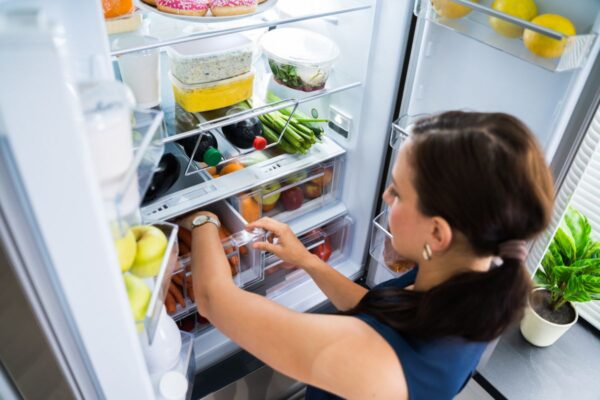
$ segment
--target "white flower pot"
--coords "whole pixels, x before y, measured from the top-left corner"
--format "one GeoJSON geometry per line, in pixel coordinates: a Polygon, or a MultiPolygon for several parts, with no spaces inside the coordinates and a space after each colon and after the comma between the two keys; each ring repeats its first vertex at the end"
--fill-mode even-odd
{"type": "MultiPolygon", "coordinates": [[[[528,306],[526,307],[524,317],[521,322],[520,327],[521,332],[525,339],[535,346],[542,347],[546,347],[551,345],[555,342],[572,326],[578,321],[578,313],[575,307],[571,306],[575,312],[575,317],[573,321],[568,324],[557,324],[546,320],[537,314],[528,302],[528,306]]],[[[544,290],[542,289],[534,289],[537,290],[544,290]]]]}

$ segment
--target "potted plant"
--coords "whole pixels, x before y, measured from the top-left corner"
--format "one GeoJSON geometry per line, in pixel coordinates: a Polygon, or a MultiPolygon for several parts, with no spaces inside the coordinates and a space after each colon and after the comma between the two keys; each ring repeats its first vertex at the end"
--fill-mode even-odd
{"type": "Polygon", "coordinates": [[[544,347],[552,344],[578,320],[578,314],[571,302],[585,302],[593,300],[600,300],[600,242],[596,241],[591,238],[592,229],[586,217],[574,208],[569,207],[534,277],[534,281],[537,287],[531,294],[520,328],[523,335],[529,342],[537,346],[544,347]]]}

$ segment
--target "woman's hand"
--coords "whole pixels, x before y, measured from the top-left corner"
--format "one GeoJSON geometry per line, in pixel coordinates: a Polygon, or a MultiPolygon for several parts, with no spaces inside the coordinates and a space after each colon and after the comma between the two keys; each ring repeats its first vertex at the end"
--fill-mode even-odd
{"type": "Polygon", "coordinates": [[[205,215],[214,219],[218,221],[220,219],[215,214],[208,211],[196,211],[198,212],[193,212],[189,214],[188,214],[177,221],[178,225],[191,231],[193,227],[192,224],[193,220],[197,217],[201,215],[205,215]]]}
{"type": "Polygon", "coordinates": [[[282,223],[267,217],[265,217],[247,225],[246,229],[251,230],[255,228],[261,228],[273,234],[275,238],[270,242],[258,242],[253,245],[254,248],[269,252],[274,254],[284,262],[285,268],[292,268],[296,266],[303,268],[316,257],[309,252],[292,231],[287,224],[282,223]]]}

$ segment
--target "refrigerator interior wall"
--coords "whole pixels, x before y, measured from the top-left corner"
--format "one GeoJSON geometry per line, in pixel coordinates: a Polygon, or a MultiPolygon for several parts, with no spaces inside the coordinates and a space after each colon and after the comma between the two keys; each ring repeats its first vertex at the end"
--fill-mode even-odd
{"type": "MultiPolygon", "coordinates": [[[[551,160],[563,135],[568,134],[565,129],[584,85],[599,85],[598,77],[589,74],[594,62],[600,51],[600,41],[596,40],[582,68],[559,72],[553,72],[490,46],[475,39],[440,26],[418,17],[405,89],[402,96],[399,117],[409,115],[430,114],[446,110],[461,109],[487,112],[496,111],[509,113],[523,120],[535,133],[544,149],[547,160],[551,160]]],[[[539,13],[552,12],[567,16],[576,26],[578,33],[600,31],[600,3],[592,0],[581,0],[565,3],[554,0],[537,1],[539,13]]],[[[371,259],[366,283],[371,286],[395,277],[388,269],[382,267],[371,259]]],[[[392,156],[387,172],[387,181],[398,151],[392,150],[392,156]]],[[[491,1],[482,1],[486,6],[491,1]]]]}

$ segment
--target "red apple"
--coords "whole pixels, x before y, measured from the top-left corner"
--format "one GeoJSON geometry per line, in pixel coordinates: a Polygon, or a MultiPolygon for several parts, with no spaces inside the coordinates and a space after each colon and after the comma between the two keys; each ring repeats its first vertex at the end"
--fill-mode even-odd
{"type": "Polygon", "coordinates": [[[333,171],[332,167],[328,167],[323,170],[323,175],[322,175],[310,181],[321,186],[327,186],[332,181],[333,177],[333,171]]]}
{"type": "Polygon", "coordinates": [[[294,187],[285,191],[281,195],[281,200],[283,204],[285,209],[289,211],[297,209],[301,207],[303,203],[304,199],[303,190],[299,187],[294,187]]]}
{"type": "Polygon", "coordinates": [[[304,184],[303,189],[305,197],[312,199],[318,198],[322,193],[322,188],[320,184],[315,183],[311,181],[304,184]]]}

